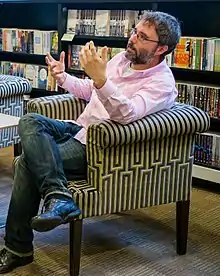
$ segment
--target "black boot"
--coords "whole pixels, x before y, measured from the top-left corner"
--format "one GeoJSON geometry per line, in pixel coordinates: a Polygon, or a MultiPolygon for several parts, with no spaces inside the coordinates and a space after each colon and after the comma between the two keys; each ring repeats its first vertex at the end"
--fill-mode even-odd
{"type": "Polygon", "coordinates": [[[7,249],[3,248],[0,252],[0,274],[4,274],[10,272],[17,267],[22,266],[24,266],[33,262],[33,255],[25,257],[20,257],[8,251],[7,249]]]}

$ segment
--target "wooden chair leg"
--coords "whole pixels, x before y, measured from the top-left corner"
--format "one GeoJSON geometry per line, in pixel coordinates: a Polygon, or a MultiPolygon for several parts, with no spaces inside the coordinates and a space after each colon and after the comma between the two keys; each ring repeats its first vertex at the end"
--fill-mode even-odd
{"type": "Polygon", "coordinates": [[[70,223],[70,230],[69,228],[70,234],[70,239],[69,244],[70,242],[69,249],[69,275],[72,276],[77,276],[79,275],[80,265],[81,248],[82,232],[82,228],[83,220],[81,219],[76,219],[71,222],[70,223]]]}
{"type": "Polygon", "coordinates": [[[19,142],[16,144],[14,144],[14,157],[16,157],[20,155],[21,155],[22,151],[21,143],[19,142]]]}
{"type": "Polygon", "coordinates": [[[177,254],[182,255],[186,254],[187,248],[188,232],[189,216],[190,202],[189,200],[187,201],[180,201],[176,203],[176,248],[177,254]]]}

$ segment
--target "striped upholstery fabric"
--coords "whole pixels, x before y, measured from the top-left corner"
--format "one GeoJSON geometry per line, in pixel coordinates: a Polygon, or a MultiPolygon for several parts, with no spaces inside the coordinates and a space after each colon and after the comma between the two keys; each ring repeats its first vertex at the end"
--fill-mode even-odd
{"type": "Polygon", "coordinates": [[[22,95],[22,97],[24,93],[30,92],[32,88],[30,83],[27,79],[15,76],[7,75],[0,75],[0,88],[1,98],[7,98],[16,95],[22,95]]]}
{"type": "MultiPolygon", "coordinates": [[[[87,139],[88,179],[84,181],[69,182],[69,188],[78,204],[83,212],[83,218],[128,210],[190,199],[191,193],[191,185],[192,173],[194,140],[196,132],[205,132],[209,127],[210,121],[208,115],[199,109],[192,106],[177,103],[171,110],[164,111],[150,115],[140,120],[125,126],[110,121],[100,122],[92,125],[88,128],[87,139]]],[[[74,99],[71,95],[59,95],[61,96],[41,98],[29,101],[28,108],[28,112],[37,112],[53,118],[62,119],[76,119],[85,106],[85,102],[78,99],[74,99]]]]}
{"type": "MultiPolygon", "coordinates": [[[[20,77],[4,75],[0,75],[0,113],[2,113],[19,117],[23,115],[23,97],[24,93],[30,93],[32,88],[28,80],[20,77]]],[[[17,130],[17,126],[12,128],[7,128],[0,131],[0,147],[6,147],[18,142],[19,138],[17,130]]]]}
{"type": "Polygon", "coordinates": [[[41,114],[54,119],[72,120],[76,120],[83,111],[86,105],[86,102],[82,100],[73,97],[72,95],[68,94],[64,94],[62,95],[50,96],[33,99],[28,102],[28,112],[40,113],[41,114]]]}

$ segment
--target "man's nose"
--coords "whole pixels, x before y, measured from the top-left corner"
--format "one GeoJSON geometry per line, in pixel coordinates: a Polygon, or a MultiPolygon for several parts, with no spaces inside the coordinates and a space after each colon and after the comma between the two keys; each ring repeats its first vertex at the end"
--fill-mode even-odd
{"type": "Polygon", "coordinates": [[[133,34],[133,36],[132,34],[129,40],[133,42],[135,44],[137,41],[137,34],[133,34]]]}

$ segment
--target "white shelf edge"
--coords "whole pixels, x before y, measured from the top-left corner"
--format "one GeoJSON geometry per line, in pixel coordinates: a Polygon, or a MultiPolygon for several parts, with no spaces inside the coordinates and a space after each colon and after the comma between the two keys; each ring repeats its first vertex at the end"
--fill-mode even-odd
{"type": "Polygon", "coordinates": [[[193,169],[192,173],[193,177],[209,181],[214,182],[220,184],[220,170],[210,168],[201,166],[199,165],[193,165],[193,169]]]}

